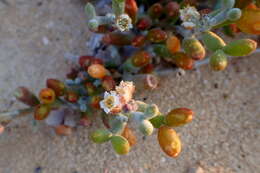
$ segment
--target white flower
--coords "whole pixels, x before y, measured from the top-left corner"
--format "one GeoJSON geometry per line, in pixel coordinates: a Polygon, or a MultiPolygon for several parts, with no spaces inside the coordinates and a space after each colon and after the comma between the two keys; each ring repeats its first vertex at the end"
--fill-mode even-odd
{"type": "Polygon", "coordinates": [[[192,22],[183,22],[182,25],[183,26],[187,29],[191,29],[195,27],[196,25],[192,22]]]}
{"type": "Polygon", "coordinates": [[[195,7],[188,6],[185,8],[180,10],[180,17],[183,22],[185,22],[196,19],[199,20],[200,18],[200,14],[195,7]]]}
{"type": "Polygon", "coordinates": [[[120,107],[121,103],[120,102],[120,98],[118,94],[114,91],[109,92],[111,93],[107,92],[105,92],[104,95],[104,99],[100,102],[100,106],[107,114],[111,112],[114,109],[118,107],[120,107]]]}
{"type": "Polygon", "coordinates": [[[118,16],[116,20],[116,27],[122,32],[130,30],[133,26],[132,24],[132,20],[127,14],[123,14],[119,16],[118,16]]]}
{"type": "Polygon", "coordinates": [[[116,86],[116,91],[118,94],[122,99],[125,104],[127,103],[132,99],[134,91],[135,91],[135,87],[133,83],[133,82],[126,81],[125,83],[125,81],[121,81],[119,86],[116,86]]]}

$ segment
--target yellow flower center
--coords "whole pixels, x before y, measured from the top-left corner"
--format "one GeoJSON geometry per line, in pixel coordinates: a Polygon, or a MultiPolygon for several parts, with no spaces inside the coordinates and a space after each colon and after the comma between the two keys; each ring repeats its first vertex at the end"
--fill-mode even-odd
{"type": "Polygon", "coordinates": [[[114,104],[115,101],[113,96],[110,96],[106,98],[105,103],[106,107],[111,108],[115,105],[114,104]]]}

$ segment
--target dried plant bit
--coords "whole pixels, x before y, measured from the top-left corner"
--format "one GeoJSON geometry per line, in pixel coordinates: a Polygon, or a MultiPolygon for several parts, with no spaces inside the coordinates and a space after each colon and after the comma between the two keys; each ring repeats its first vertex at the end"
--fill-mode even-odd
{"type": "Polygon", "coordinates": [[[242,16],[236,23],[239,29],[244,32],[250,34],[259,35],[260,33],[260,10],[258,9],[244,9],[242,12],[242,16]]]}
{"type": "Polygon", "coordinates": [[[150,28],[152,24],[152,20],[148,17],[143,17],[139,19],[136,25],[136,27],[140,30],[146,30],[150,28]]]}
{"type": "Polygon", "coordinates": [[[179,14],[180,6],[177,2],[171,1],[172,2],[168,2],[165,8],[165,12],[167,16],[168,17],[172,18],[173,17],[177,17],[179,14]]]}
{"type": "Polygon", "coordinates": [[[180,69],[181,68],[185,70],[189,70],[193,69],[194,65],[194,60],[191,58],[186,54],[182,52],[178,52],[174,54],[172,58],[172,60],[176,66],[177,65],[180,69]]]}
{"type": "Polygon", "coordinates": [[[172,54],[180,51],[181,47],[181,45],[180,41],[176,36],[172,35],[171,37],[170,35],[166,41],[166,46],[170,53],[172,53],[172,54]]]}
{"type": "Polygon", "coordinates": [[[0,135],[3,134],[4,130],[5,130],[4,125],[3,127],[0,123],[0,135]]]}
{"type": "Polygon", "coordinates": [[[223,39],[216,34],[210,31],[209,31],[202,33],[202,40],[204,44],[209,50],[214,52],[215,51],[219,49],[222,49],[226,44],[223,39]]]}
{"type": "Polygon", "coordinates": [[[40,104],[40,102],[36,96],[30,91],[25,87],[19,87],[15,90],[14,95],[16,98],[16,99],[25,104],[29,106],[32,106],[33,107],[39,104],[40,104]]]}
{"type": "Polygon", "coordinates": [[[157,136],[159,144],[161,148],[168,156],[173,157],[177,157],[181,151],[181,142],[179,137],[177,133],[172,129],[166,126],[163,126],[159,128],[158,132],[158,136],[157,136]]]}
{"type": "Polygon", "coordinates": [[[210,58],[210,63],[209,63],[211,68],[216,71],[220,71],[225,69],[227,67],[228,63],[227,55],[221,50],[217,50],[210,58]]]}
{"type": "Polygon", "coordinates": [[[63,83],[60,81],[56,79],[47,79],[46,84],[47,87],[52,89],[55,93],[56,96],[58,97],[64,95],[65,91],[65,87],[64,83],[63,83]]]}
{"type": "Polygon", "coordinates": [[[164,10],[162,5],[160,3],[156,3],[154,4],[148,9],[148,13],[151,18],[154,19],[161,17],[162,13],[163,15],[163,10],[164,10]]]}
{"type": "Polygon", "coordinates": [[[103,129],[99,129],[91,133],[90,138],[94,143],[100,143],[98,144],[106,142],[110,140],[112,136],[112,134],[109,130],[103,129]]]}
{"type": "Polygon", "coordinates": [[[159,128],[163,125],[165,124],[165,116],[161,115],[157,115],[159,116],[156,116],[149,120],[152,124],[154,126],[152,127],[159,128]]]}
{"type": "Polygon", "coordinates": [[[198,39],[194,38],[185,38],[182,42],[182,46],[186,54],[191,58],[195,60],[201,60],[205,58],[206,52],[203,46],[198,39]]]}
{"type": "Polygon", "coordinates": [[[56,98],[56,96],[54,90],[49,88],[45,88],[41,90],[39,94],[39,98],[42,103],[46,104],[50,104],[54,102],[56,98]]]}
{"type": "Polygon", "coordinates": [[[68,90],[65,95],[65,98],[68,102],[75,103],[77,102],[79,98],[79,94],[76,92],[72,90],[68,90]]]}
{"type": "Polygon", "coordinates": [[[146,37],[142,35],[141,35],[134,37],[134,39],[132,41],[132,46],[136,47],[140,47],[144,46],[146,41],[146,37]]]}
{"type": "Polygon", "coordinates": [[[130,149],[130,145],[127,139],[122,136],[116,135],[111,137],[111,141],[113,148],[117,154],[122,155],[129,153],[130,149]]]}
{"type": "Polygon", "coordinates": [[[36,105],[34,112],[34,119],[37,120],[43,120],[47,118],[51,110],[51,109],[50,105],[45,104],[41,104],[37,106],[36,105]]]}
{"type": "Polygon", "coordinates": [[[134,23],[135,23],[137,17],[138,7],[136,1],[137,0],[125,0],[125,13],[127,13],[131,18],[134,23]]]}
{"type": "Polygon", "coordinates": [[[142,120],[139,125],[139,129],[142,134],[146,136],[148,136],[152,135],[154,128],[152,124],[149,120],[142,120]]]}
{"type": "Polygon", "coordinates": [[[79,121],[79,124],[82,126],[88,127],[92,125],[92,119],[88,116],[82,116],[79,121]]]}
{"type": "Polygon", "coordinates": [[[144,88],[145,86],[145,88],[153,90],[157,88],[159,84],[159,79],[156,75],[152,74],[147,74],[145,78],[144,86],[145,84],[144,88]]]}
{"type": "Polygon", "coordinates": [[[112,32],[114,33],[109,33],[104,35],[102,39],[102,42],[108,45],[122,46],[131,45],[133,37],[132,36],[132,35],[120,33],[112,32]]]}
{"type": "Polygon", "coordinates": [[[72,80],[73,79],[74,79],[78,76],[79,70],[75,68],[71,68],[71,71],[68,73],[66,75],[67,78],[72,80]]]}
{"type": "Polygon", "coordinates": [[[153,28],[155,29],[151,29],[148,33],[146,37],[147,39],[148,40],[153,43],[159,43],[165,41],[167,38],[167,33],[161,29],[159,28],[153,28]]]}
{"type": "Polygon", "coordinates": [[[127,140],[129,143],[130,147],[134,146],[137,142],[137,141],[136,137],[131,129],[127,126],[126,126],[122,134],[121,134],[126,140],[127,138],[127,140]]]}
{"type": "Polygon", "coordinates": [[[68,136],[72,134],[72,128],[70,126],[64,125],[59,125],[55,127],[55,132],[57,135],[64,136],[68,136]]]}
{"type": "Polygon", "coordinates": [[[151,55],[146,51],[139,51],[135,53],[131,58],[132,61],[131,61],[134,66],[137,67],[142,67],[146,65],[150,62],[151,58],[151,55]]]}
{"type": "Polygon", "coordinates": [[[107,72],[107,70],[103,65],[99,64],[93,64],[89,66],[88,69],[88,73],[92,78],[101,79],[106,76],[107,72]]]}
{"type": "Polygon", "coordinates": [[[230,43],[226,45],[223,49],[223,50],[227,55],[234,56],[246,56],[250,54],[256,50],[257,46],[257,42],[253,41],[255,40],[247,39],[240,39],[242,40],[237,40],[230,43]]]}
{"type": "Polygon", "coordinates": [[[87,68],[93,63],[91,63],[94,57],[92,56],[82,56],[79,58],[79,62],[78,62],[81,67],[83,68],[87,68]]]}
{"type": "Polygon", "coordinates": [[[165,117],[165,124],[170,127],[175,127],[182,126],[192,121],[194,115],[193,111],[187,108],[176,108],[178,109],[174,109],[168,113],[165,117]]]}
{"type": "Polygon", "coordinates": [[[106,91],[110,91],[115,89],[116,83],[113,78],[112,76],[105,76],[102,80],[102,86],[106,91]]]}

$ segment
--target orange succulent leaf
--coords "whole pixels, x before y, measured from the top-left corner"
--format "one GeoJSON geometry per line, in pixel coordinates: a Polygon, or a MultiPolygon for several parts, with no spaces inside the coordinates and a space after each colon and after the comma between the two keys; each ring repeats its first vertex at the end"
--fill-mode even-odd
{"type": "Polygon", "coordinates": [[[242,16],[236,23],[239,29],[243,32],[249,34],[259,35],[260,33],[260,10],[259,8],[257,9],[244,9],[242,12],[242,16]]]}

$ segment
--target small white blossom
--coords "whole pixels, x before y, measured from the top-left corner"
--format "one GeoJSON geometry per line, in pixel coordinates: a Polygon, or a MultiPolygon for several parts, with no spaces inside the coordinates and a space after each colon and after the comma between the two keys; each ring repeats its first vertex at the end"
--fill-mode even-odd
{"type": "Polygon", "coordinates": [[[132,99],[134,91],[135,91],[135,87],[133,83],[134,82],[125,81],[121,81],[119,85],[120,86],[116,86],[116,91],[118,94],[122,99],[125,103],[125,104],[129,102],[132,99]]]}
{"type": "Polygon", "coordinates": [[[116,27],[122,32],[130,30],[133,26],[132,24],[132,20],[127,14],[123,14],[119,16],[118,16],[116,20],[116,27]]]}
{"type": "Polygon", "coordinates": [[[109,94],[109,92],[105,92],[104,97],[104,99],[100,102],[100,106],[107,114],[111,112],[114,109],[120,106],[121,105],[120,101],[120,97],[119,96],[115,91],[111,91],[109,94]]]}
{"type": "Polygon", "coordinates": [[[183,22],[189,21],[191,19],[195,19],[199,20],[200,18],[200,14],[195,7],[188,6],[185,8],[180,10],[180,17],[183,22]]]}

